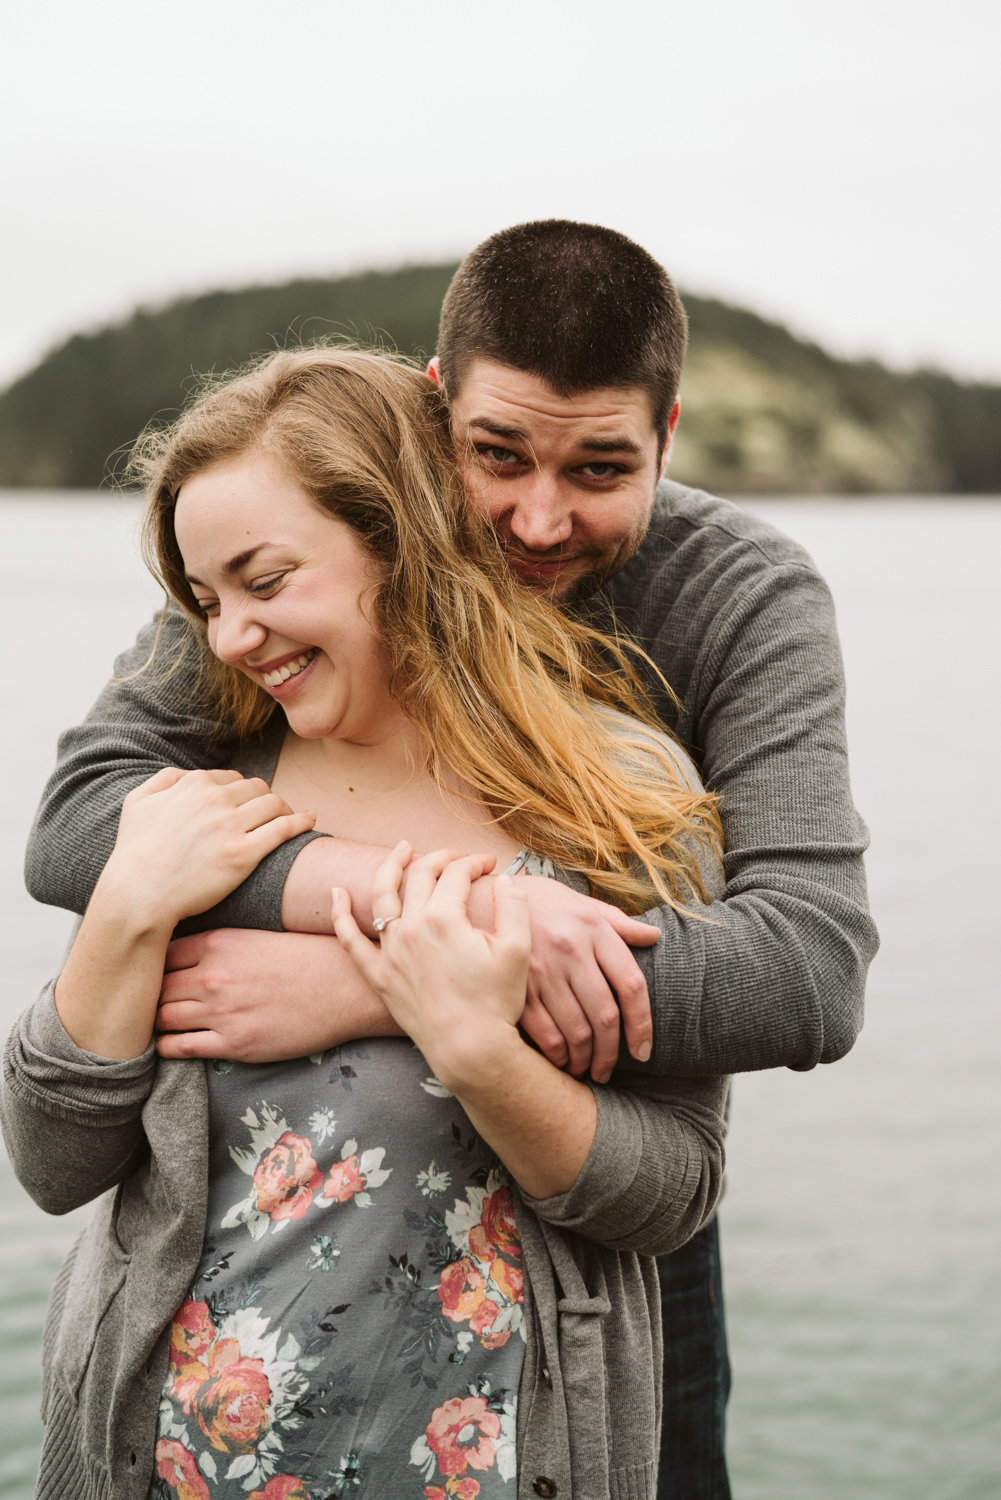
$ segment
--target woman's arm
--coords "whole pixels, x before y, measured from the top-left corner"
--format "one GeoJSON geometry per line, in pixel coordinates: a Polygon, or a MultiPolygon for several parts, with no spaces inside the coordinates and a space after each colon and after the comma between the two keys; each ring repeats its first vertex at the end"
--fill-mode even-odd
{"type": "Polygon", "coordinates": [[[178,918],[209,906],[240,883],[266,853],[313,822],[310,814],[295,814],[260,781],[247,781],[234,772],[184,772],[167,768],[129,795],[124,806],[115,847],[100,878],[60,978],[16,1024],[5,1050],[0,1118],[16,1174],[37,1203],[51,1213],[63,1213],[89,1201],[124,1178],[146,1148],[141,1111],[153,1085],[157,1058],[150,1042],[166,947],[178,918]]]}
{"type": "Polygon", "coordinates": [[[353,917],[347,892],[334,888],[332,910],[336,934],[367,980],[423,1054],[438,1080],[460,1100],[472,1123],[526,1192],[543,1198],[566,1191],[577,1178],[591,1148],[598,1114],[593,1095],[586,1085],[558,1071],[524,1042],[516,1029],[524,1007],[531,943],[528,909],[521,883],[503,875],[494,882],[495,920],[493,932],[472,927],[467,910],[471,883],[494,866],[494,856],[457,856],[452,850],[426,856],[411,865],[404,897],[399,896],[403,872],[413,856],[411,846],[401,842],[375,874],[373,913],[386,923],[377,945],[365,939],[353,917]]]}
{"type": "Polygon", "coordinates": [[[712,1211],[722,1181],[724,1080],[623,1080],[622,1089],[593,1088],[560,1072],[524,1042],[517,1028],[523,1010],[530,939],[528,916],[520,883],[501,876],[495,883],[496,916],[493,933],[472,928],[466,910],[471,881],[490,865],[488,859],[456,858],[447,850],[414,863],[402,901],[399,892],[402,872],[410,859],[410,846],[400,845],[377,874],[374,911],[385,922],[379,947],[364,939],[352,917],[346,892],[334,891],[333,914],[336,933],[369,982],[421,1050],[436,1076],[460,1100],[476,1130],[495,1150],[540,1215],[608,1245],[657,1253],[684,1242],[712,1211]]]}
{"type": "Polygon", "coordinates": [[[691,1079],[677,1078],[642,1078],[617,1072],[610,1087],[594,1089],[599,1117],[590,1155],[570,1190],[543,1201],[527,1198],[537,1216],[614,1250],[661,1256],[684,1244],[713,1214],[722,1188],[724,1168],[724,1109],[729,1080],[725,1077],[691,1079]]]}
{"type": "Polygon", "coordinates": [[[130,1059],[143,1055],[150,1043],[168,943],[179,919],[210,907],[239,884],[267,853],[313,824],[312,814],[295,813],[260,780],[246,780],[233,771],[182,772],[168,767],[126,797],[115,847],[101,875],[55,990],[56,1011],[69,1038],[80,1049],[109,1059],[130,1059]]]}
{"type": "Polygon", "coordinates": [[[425,1029],[423,1041],[416,1041],[437,1078],[459,1099],[475,1130],[496,1153],[525,1194],[542,1200],[568,1192],[578,1179],[592,1149],[598,1122],[598,1108],[592,1087],[560,1071],[523,1041],[516,1026],[486,1018],[478,1024],[452,1032],[448,1024],[430,1041],[425,1029]]]}
{"type": "Polygon", "coordinates": [[[132,1060],[109,1061],[77,1048],[62,1027],[53,1003],[54,982],[49,982],[36,1002],[16,1022],[5,1044],[0,1112],[4,1139],[17,1178],[36,1203],[49,1214],[64,1214],[94,1199],[127,1176],[147,1145],[140,1115],[154,1083],[157,1059],[152,1048],[132,1060]]]}

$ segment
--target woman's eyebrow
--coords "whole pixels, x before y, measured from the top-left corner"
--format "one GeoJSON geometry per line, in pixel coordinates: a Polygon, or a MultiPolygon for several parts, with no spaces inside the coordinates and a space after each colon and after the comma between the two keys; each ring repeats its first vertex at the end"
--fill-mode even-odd
{"type": "Polygon", "coordinates": [[[256,554],[271,544],[267,543],[261,543],[238,554],[233,557],[223,565],[223,572],[227,575],[232,575],[239,572],[256,554]]]}
{"type": "MultiPolygon", "coordinates": [[[[224,564],[222,570],[225,575],[231,576],[237,573],[259,552],[272,544],[268,543],[262,543],[248,549],[234,556],[224,564]]],[[[207,586],[193,575],[186,573],[184,578],[191,584],[198,584],[203,587],[207,586]]]]}

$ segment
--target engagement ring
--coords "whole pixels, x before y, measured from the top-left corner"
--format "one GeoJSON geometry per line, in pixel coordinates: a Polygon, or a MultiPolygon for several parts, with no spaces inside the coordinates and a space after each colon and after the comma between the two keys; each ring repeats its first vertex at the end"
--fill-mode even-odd
{"type": "Polygon", "coordinates": [[[384,918],[380,917],[373,920],[373,927],[376,932],[381,934],[388,925],[393,921],[400,920],[400,915],[384,918]]]}

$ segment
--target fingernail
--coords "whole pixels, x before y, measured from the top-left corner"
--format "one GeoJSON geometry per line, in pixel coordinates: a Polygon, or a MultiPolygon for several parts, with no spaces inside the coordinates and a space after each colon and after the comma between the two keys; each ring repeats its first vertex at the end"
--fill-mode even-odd
{"type": "Polygon", "coordinates": [[[644,1042],[638,1049],[636,1053],[637,1060],[644,1062],[649,1061],[652,1051],[652,1045],[648,1042],[644,1042]]]}
{"type": "Polygon", "coordinates": [[[395,852],[401,851],[409,847],[410,847],[408,841],[402,839],[395,847],[395,852]]]}
{"type": "Polygon", "coordinates": [[[331,890],[332,899],[335,901],[339,901],[343,893],[342,888],[334,887],[331,890]]]}
{"type": "Polygon", "coordinates": [[[602,1085],[604,1085],[608,1083],[611,1077],[611,1071],[607,1071],[598,1077],[597,1082],[602,1085]]]}

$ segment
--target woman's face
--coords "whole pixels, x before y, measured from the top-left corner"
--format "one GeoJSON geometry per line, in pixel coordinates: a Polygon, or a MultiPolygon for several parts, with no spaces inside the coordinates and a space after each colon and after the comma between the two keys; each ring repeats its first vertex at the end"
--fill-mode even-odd
{"type": "Polygon", "coordinates": [[[175,533],[193,594],[206,615],[209,641],[214,654],[246,674],[280,702],[295,733],[308,740],[328,736],[366,743],[377,742],[399,731],[401,713],[388,691],[389,662],[371,618],[370,601],[379,578],[377,565],[348,525],[317,510],[301,487],[264,454],[253,452],[215,464],[182,484],[176,504],[175,533]]]}

